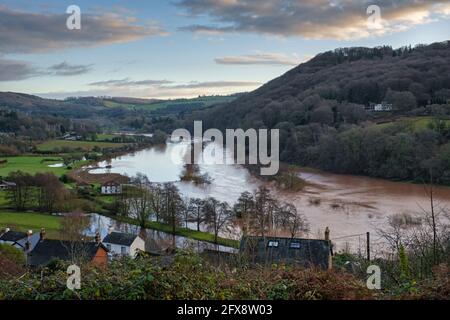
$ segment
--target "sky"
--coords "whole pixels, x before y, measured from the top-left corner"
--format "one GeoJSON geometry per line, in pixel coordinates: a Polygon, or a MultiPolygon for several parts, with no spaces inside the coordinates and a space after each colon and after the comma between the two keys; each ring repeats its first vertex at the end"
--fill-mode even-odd
{"type": "Polygon", "coordinates": [[[0,90],[33,94],[50,98],[65,98],[71,96],[114,96],[164,99],[187,98],[202,95],[222,95],[253,90],[322,52],[341,47],[390,45],[395,48],[407,45],[425,44],[450,40],[450,0],[264,0],[101,0],[97,1],[89,0],[0,0],[0,90]],[[69,30],[66,21],[74,22],[72,12],[67,13],[68,6],[79,6],[81,28],[69,30]]]}

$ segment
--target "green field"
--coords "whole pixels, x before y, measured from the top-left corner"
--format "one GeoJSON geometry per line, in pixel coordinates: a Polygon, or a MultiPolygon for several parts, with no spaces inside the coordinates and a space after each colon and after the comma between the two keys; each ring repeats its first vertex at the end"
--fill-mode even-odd
{"type": "Polygon", "coordinates": [[[98,134],[97,137],[97,141],[108,142],[112,141],[114,138],[119,137],[120,137],[120,135],[114,134],[98,134]]]}
{"type": "Polygon", "coordinates": [[[67,169],[63,167],[61,168],[51,168],[47,165],[61,163],[63,159],[56,157],[47,157],[25,156],[20,156],[18,157],[0,158],[0,160],[6,160],[9,162],[5,165],[0,165],[0,176],[6,177],[10,172],[19,171],[31,174],[50,172],[54,173],[56,175],[60,176],[66,173],[67,169]],[[55,161],[45,161],[50,159],[55,161]]]}
{"type": "Polygon", "coordinates": [[[7,227],[11,228],[11,229],[25,232],[31,230],[35,233],[40,231],[41,228],[45,228],[47,234],[49,238],[59,238],[59,233],[61,221],[61,218],[48,215],[39,214],[35,213],[24,213],[8,211],[0,211],[0,229],[3,229],[7,227]]]}
{"type": "Polygon", "coordinates": [[[123,147],[126,144],[122,143],[103,142],[89,141],[78,141],[56,140],[50,140],[38,145],[37,147],[38,151],[43,152],[50,152],[60,150],[67,148],[72,150],[76,150],[91,151],[96,147],[98,147],[102,149],[107,148],[113,148],[111,149],[123,147]]]}
{"type": "MultiPolygon", "coordinates": [[[[395,120],[395,121],[383,123],[378,125],[381,128],[387,128],[395,124],[401,124],[409,126],[415,131],[420,131],[425,129],[428,128],[429,124],[433,122],[433,117],[429,117],[423,116],[421,117],[403,117],[395,120]]],[[[450,125],[450,120],[443,120],[446,122],[447,126],[450,125]]]]}
{"type": "Polygon", "coordinates": [[[236,96],[206,96],[190,99],[186,99],[164,100],[155,102],[151,102],[147,104],[141,104],[121,103],[114,101],[108,100],[104,100],[104,106],[112,108],[124,108],[134,110],[141,110],[152,111],[164,109],[168,108],[175,105],[185,105],[185,107],[193,106],[197,106],[202,103],[202,107],[206,107],[217,104],[230,102],[236,99],[236,96]]]}

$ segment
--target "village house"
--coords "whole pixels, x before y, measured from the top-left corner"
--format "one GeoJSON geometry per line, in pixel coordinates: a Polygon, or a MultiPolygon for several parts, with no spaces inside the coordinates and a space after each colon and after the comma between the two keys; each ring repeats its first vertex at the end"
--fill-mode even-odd
{"type": "Polygon", "coordinates": [[[393,105],[384,101],[380,103],[371,103],[365,108],[367,111],[374,112],[387,112],[392,111],[394,110],[393,105]]]}
{"type": "Polygon", "coordinates": [[[103,239],[103,243],[107,248],[111,256],[128,256],[134,259],[139,252],[145,252],[145,241],[141,237],[137,235],[115,232],[111,232],[103,239]]]}
{"type": "Polygon", "coordinates": [[[5,191],[13,188],[17,185],[15,183],[11,182],[4,181],[0,181],[0,191],[5,191]]]}
{"type": "Polygon", "coordinates": [[[67,133],[61,137],[63,139],[69,141],[77,141],[82,139],[82,136],[78,135],[74,132],[69,132],[71,133],[67,133]]]}
{"type": "Polygon", "coordinates": [[[326,270],[332,268],[332,251],[331,242],[328,240],[291,238],[275,237],[260,237],[248,236],[242,238],[240,245],[240,252],[246,255],[252,263],[263,264],[283,263],[286,264],[298,264],[307,267],[317,267],[326,270]]]}
{"type": "Polygon", "coordinates": [[[75,258],[82,259],[93,265],[102,267],[107,266],[108,260],[108,249],[101,243],[99,234],[96,237],[95,242],[67,241],[46,239],[44,228],[41,232],[39,241],[33,250],[28,254],[27,263],[29,266],[37,268],[46,266],[55,259],[66,261],[71,261],[75,258]]]}
{"type": "Polygon", "coordinates": [[[110,181],[103,184],[102,183],[101,190],[101,194],[106,195],[114,195],[121,194],[122,192],[122,185],[114,181],[110,181]]]}
{"type": "Polygon", "coordinates": [[[28,235],[24,232],[14,231],[7,228],[2,231],[0,231],[0,244],[14,245],[14,243],[20,240],[26,239],[28,235]]]}

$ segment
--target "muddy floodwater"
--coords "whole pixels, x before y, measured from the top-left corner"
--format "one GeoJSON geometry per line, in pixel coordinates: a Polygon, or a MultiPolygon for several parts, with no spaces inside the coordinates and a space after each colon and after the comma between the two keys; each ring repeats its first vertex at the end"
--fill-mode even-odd
{"type": "MultiPolygon", "coordinates": [[[[349,244],[354,248],[364,242],[366,232],[371,232],[374,245],[380,240],[376,232],[377,228],[385,227],[389,216],[400,213],[423,214],[422,208],[428,210],[431,204],[423,185],[397,182],[358,176],[340,175],[304,169],[299,169],[299,175],[308,182],[308,186],[300,192],[284,192],[269,186],[278,199],[293,203],[308,219],[310,227],[309,237],[322,237],[327,225],[331,231],[331,237],[339,247],[349,244]]],[[[117,173],[130,176],[143,172],[152,182],[175,182],[184,196],[204,198],[210,196],[233,204],[244,191],[253,191],[264,182],[250,175],[246,169],[238,165],[210,164],[199,163],[201,172],[206,173],[212,178],[212,183],[205,187],[199,187],[187,182],[181,182],[180,178],[183,168],[183,161],[188,145],[184,143],[170,143],[165,146],[156,147],[119,157],[107,162],[99,163],[98,168],[90,170],[91,173],[117,173]]],[[[450,207],[450,187],[435,187],[435,200],[440,207],[450,207]]],[[[228,152],[222,150],[226,159],[230,160],[228,152]]],[[[206,157],[213,156],[206,152],[206,157]]]]}

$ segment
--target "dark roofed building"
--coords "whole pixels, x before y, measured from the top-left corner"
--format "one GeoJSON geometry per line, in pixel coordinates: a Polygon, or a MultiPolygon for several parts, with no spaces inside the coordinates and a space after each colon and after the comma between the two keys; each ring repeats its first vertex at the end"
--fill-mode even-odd
{"type": "Polygon", "coordinates": [[[27,233],[23,232],[15,231],[13,231],[7,228],[6,230],[0,231],[0,243],[12,244],[20,240],[27,238],[27,233]]]}
{"type": "Polygon", "coordinates": [[[57,240],[41,239],[32,252],[28,256],[28,265],[35,267],[40,267],[48,265],[52,260],[57,259],[65,261],[70,261],[75,254],[83,257],[86,261],[98,266],[104,266],[107,264],[108,258],[107,254],[108,250],[102,243],[92,242],[73,242],[57,240]]]}
{"type": "Polygon", "coordinates": [[[330,241],[326,240],[292,238],[272,237],[243,237],[240,244],[240,252],[248,255],[251,262],[261,264],[283,263],[288,264],[298,264],[307,267],[319,267],[323,269],[330,269],[332,265],[332,249],[330,241]]]}
{"type": "Polygon", "coordinates": [[[131,245],[138,236],[133,234],[122,233],[116,232],[112,232],[106,236],[103,240],[104,243],[112,243],[120,245],[128,246],[132,246],[131,245]]]}

